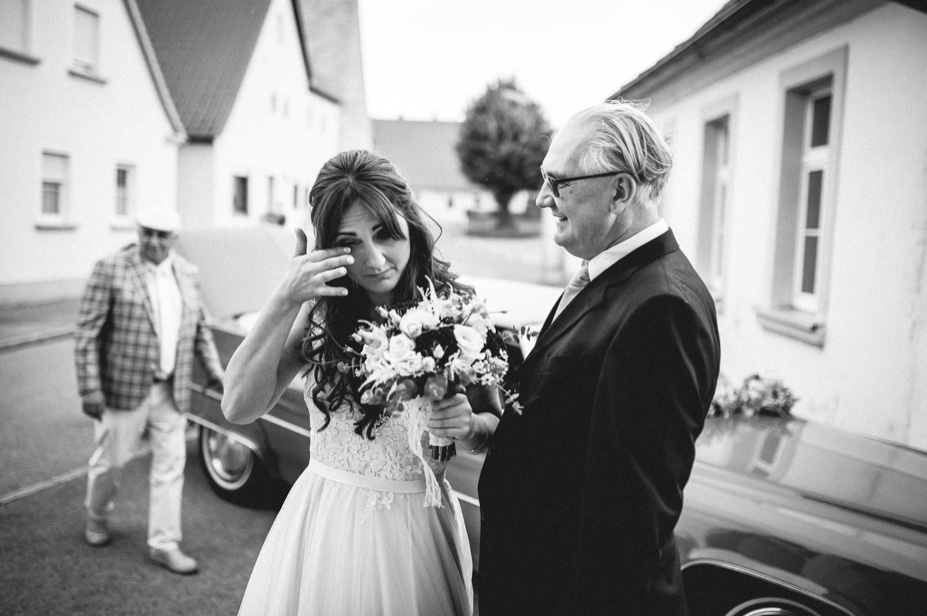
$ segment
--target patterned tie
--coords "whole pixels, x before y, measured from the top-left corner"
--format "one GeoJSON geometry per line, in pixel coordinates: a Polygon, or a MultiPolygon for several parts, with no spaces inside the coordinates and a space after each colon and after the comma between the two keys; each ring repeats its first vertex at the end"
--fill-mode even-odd
{"type": "Polygon", "coordinates": [[[568,284],[564,292],[557,309],[554,320],[562,313],[565,308],[590,281],[588,269],[588,262],[583,259],[581,267],[574,275],[568,284]]]}

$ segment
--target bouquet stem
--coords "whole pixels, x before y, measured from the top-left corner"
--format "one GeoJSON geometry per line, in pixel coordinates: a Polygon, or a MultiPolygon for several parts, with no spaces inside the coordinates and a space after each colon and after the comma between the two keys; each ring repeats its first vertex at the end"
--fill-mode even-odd
{"type": "Polygon", "coordinates": [[[456,453],[456,447],[454,442],[452,442],[448,445],[438,445],[430,444],[431,458],[443,462],[450,460],[456,453]]]}

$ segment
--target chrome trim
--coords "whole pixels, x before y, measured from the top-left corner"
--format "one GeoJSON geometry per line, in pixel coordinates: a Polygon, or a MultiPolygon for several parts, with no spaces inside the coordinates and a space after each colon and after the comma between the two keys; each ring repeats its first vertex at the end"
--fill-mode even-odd
{"type": "Polygon", "coordinates": [[[284,428],[308,438],[311,438],[311,432],[303,428],[292,423],[271,415],[268,413],[258,418],[260,419],[284,428]]]}
{"type": "Polygon", "coordinates": [[[697,558],[686,562],[681,566],[681,570],[685,570],[695,565],[707,565],[722,569],[726,569],[735,573],[751,576],[820,602],[825,605],[848,616],[856,616],[853,612],[827,598],[809,591],[794,584],[767,574],[755,571],[742,566],[710,558],[697,558]]]}
{"type": "Polygon", "coordinates": [[[474,506],[480,509],[480,503],[478,499],[472,497],[452,489],[452,492],[459,500],[474,506]]]}
{"type": "Polygon", "coordinates": [[[222,394],[213,390],[204,387],[194,383],[189,386],[189,389],[192,391],[198,393],[215,400],[221,402],[222,398],[222,394]]]}
{"type": "MultiPolygon", "coordinates": [[[[297,434],[310,438],[311,432],[299,426],[267,413],[258,418],[291,431],[297,434]]],[[[222,401],[222,394],[195,384],[191,384],[190,389],[195,392],[204,395],[217,401],[222,401]]],[[[196,416],[188,414],[191,419],[205,425],[208,420],[201,420],[196,416]]],[[[223,434],[233,434],[226,429],[219,429],[223,434]]],[[[209,422],[211,428],[218,429],[214,424],[209,422]]]]}

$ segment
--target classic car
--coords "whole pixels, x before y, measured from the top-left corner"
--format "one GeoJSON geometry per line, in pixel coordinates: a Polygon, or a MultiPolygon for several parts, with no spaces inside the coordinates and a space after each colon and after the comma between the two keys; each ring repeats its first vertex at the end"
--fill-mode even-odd
{"type": "MultiPolygon", "coordinates": [[[[709,418],[697,443],[697,457],[676,531],[692,616],[889,616],[927,613],[927,453],[789,416],[758,415],[709,418]]],[[[248,506],[277,501],[308,463],[310,434],[301,378],[297,377],[272,411],[248,426],[226,422],[220,408],[221,394],[206,388],[204,373],[196,376],[191,420],[199,425],[199,458],[212,489],[225,499],[248,506]]],[[[293,236],[269,225],[252,228],[192,231],[183,233],[177,249],[200,267],[204,299],[220,356],[227,362],[287,265],[293,236]]],[[[500,330],[540,323],[560,289],[533,284],[468,277],[486,300],[500,330]]],[[[448,478],[461,501],[476,565],[479,555],[479,502],[476,487],[484,456],[458,454],[449,466],[448,478]]],[[[511,346],[511,362],[518,363],[527,347],[511,346]]]]}

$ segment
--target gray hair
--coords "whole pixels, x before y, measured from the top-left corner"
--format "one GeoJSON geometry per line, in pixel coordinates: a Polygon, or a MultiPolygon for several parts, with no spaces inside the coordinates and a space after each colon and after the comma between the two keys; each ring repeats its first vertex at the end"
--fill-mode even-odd
{"type": "Polygon", "coordinates": [[[575,119],[581,119],[593,128],[587,149],[580,158],[580,165],[583,172],[588,174],[612,171],[621,171],[630,174],[638,183],[643,198],[652,200],[658,198],[666,183],[672,164],[672,154],[666,141],[651,118],[644,113],[645,105],[639,101],[610,100],[605,103],[588,108],[576,114],[575,119]]]}

